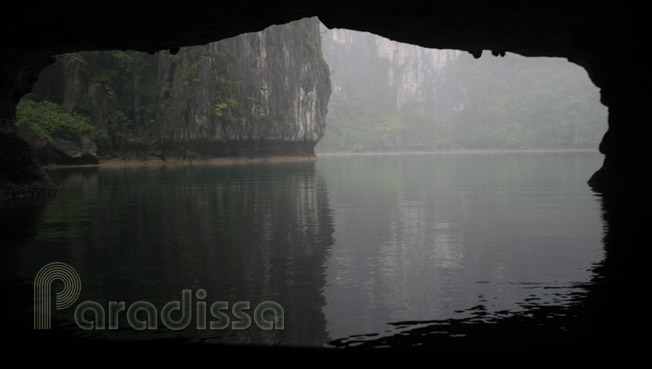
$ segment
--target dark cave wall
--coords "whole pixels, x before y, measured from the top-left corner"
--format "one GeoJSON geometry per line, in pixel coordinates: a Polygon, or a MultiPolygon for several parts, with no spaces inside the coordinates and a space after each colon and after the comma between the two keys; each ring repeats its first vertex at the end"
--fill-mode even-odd
{"type": "Polygon", "coordinates": [[[16,198],[48,195],[56,193],[56,188],[54,184],[37,162],[30,146],[16,133],[16,105],[22,96],[30,91],[41,70],[54,61],[50,56],[40,53],[6,52],[2,51],[0,65],[0,201],[16,198]]]}
{"type": "MultiPolygon", "coordinates": [[[[546,56],[563,57],[586,68],[592,80],[601,90],[602,102],[609,107],[609,129],[600,147],[605,156],[604,165],[589,182],[595,189],[602,192],[614,189],[626,193],[622,188],[642,185],[644,142],[643,127],[648,119],[643,109],[645,101],[649,100],[649,73],[645,73],[641,58],[631,55],[646,44],[642,10],[627,1],[587,5],[578,1],[523,2],[522,4],[476,1],[401,2],[385,1],[363,2],[335,1],[319,3],[293,1],[260,5],[246,3],[230,4],[194,1],[158,3],[156,7],[119,1],[104,5],[82,5],[50,2],[46,7],[35,4],[18,4],[11,17],[17,21],[0,24],[3,36],[0,72],[0,124],[3,131],[11,135],[15,125],[15,105],[22,94],[26,93],[42,67],[48,64],[48,56],[72,51],[98,49],[132,49],[150,51],[207,43],[247,32],[259,31],[272,24],[279,24],[309,16],[317,16],[326,26],[372,32],[394,40],[430,47],[460,49],[481,56],[483,49],[497,54],[508,51],[527,56],[546,56]]],[[[0,169],[3,174],[0,180],[7,182],[7,162],[0,169]]],[[[20,183],[21,179],[16,177],[12,183],[20,183]]]]}

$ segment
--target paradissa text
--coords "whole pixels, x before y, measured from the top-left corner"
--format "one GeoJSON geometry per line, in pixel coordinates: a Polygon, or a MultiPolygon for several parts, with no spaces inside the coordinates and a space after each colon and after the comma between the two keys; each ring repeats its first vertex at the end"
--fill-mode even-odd
{"type": "MultiPolygon", "coordinates": [[[[202,300],[206,298],[206,290],[200,289],[195,292],[196,300],[194,310],[191,290],[182,290],[181,301],[171,301],[165,304],[160,312],[160,319],[158,310],[152,303],[145,301],[136,301],[127,307],[125,302],[109,301],[108,306],[108,312],[100,303],[93,301],[85,301],[76,306],[74,318],[77,325],[83,330],[104,329],[114,330],[118,328],[121,313],[126,315],[126,321],[134,330],[155,330],[159,328],[159,322],[168,329],[175,330],[183,330],[189,326],[193,317],[193,310],[196,314],[196,328],[200,330],[210,329],[215,330],[230,328],[234,330],[241,330],[249,328],[252,322],[252,318],[247,311],[251,310],[250,301],[235,302],[230,308],[234,321],[228,316],[229,303],[225,301],[217,301],[208,306],[206,302],[202,300]],[[208,320],[208,313],[212,319],[208,320]],[[173,314],[177,316],[175,320],[173,314]]],[[[280,304],[272,301],[265,301],[258,304],[253,310],[253,320],[260,329],[267,330],[275,329],[280,330],[284,329],[284,311],[280,304]],[[274,315],[270,320],[265,316],[274,315]]]]}

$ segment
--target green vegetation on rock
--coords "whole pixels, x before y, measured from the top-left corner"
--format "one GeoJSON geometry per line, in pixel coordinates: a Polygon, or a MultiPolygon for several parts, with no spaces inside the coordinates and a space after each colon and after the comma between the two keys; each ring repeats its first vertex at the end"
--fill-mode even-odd
{"type": "Polygon", "coordinates": [[[74,113],[69,113],[61,106],[55,103],[47,101],[42,101],[38,102],[28,98],[23,98],[17,106],[17,126],[20,127],[24,125],[29,126],[36,135],[40,138],[51,142],[53,137],[59,137],[72,140],[79,139],[81,135],[85,134],[97,139],[107,138],[106,130],[93,126],[88,123],[88,118],[74,113]]]}
{"type": "MultiPolygon", "coordinates": [[[[39,137],[49,140],[56,136],[67,137],[79,136],[79,132],[92,134],[96,138],[89,146],[96,145],[97,157],[185,156],[187,151],[199,155],[225,155],[233,152],[242,154],[252,150],[254,155],[267,154],[248,144],[253,140],[289,141],[297,139],[315,141],[321,137],[330,87],[327,74],[321,73],[323,67],[317,17],[293,25],[275,26],[257,33],[246,34],[205,45],[180,48],[174,55],[165,51],[152,54],[129,50],[79,52],[58,56],[56,64],[44,70],[34,88],[34,100],[40,103],[26,102],[21,107],[21,116],[29,116],[39,137]],[[40,121],[33,116],[38,113],[40,117],[48,116],[47,121],[40,121]]],[[[60,158],[44,152],[42,156],[43,161],[60,158]]],[[[38,135],[25,131],[32,139],[38,135]]]]}

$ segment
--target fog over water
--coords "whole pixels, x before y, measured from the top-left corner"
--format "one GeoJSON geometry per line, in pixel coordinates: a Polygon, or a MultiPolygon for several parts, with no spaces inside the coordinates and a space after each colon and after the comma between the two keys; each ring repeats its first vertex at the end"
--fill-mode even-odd
{"type": "Polygon", "coordinates": [[[607,108],[600,104],[599,91],[592,83],[583,68],[560,58],[528,58],[509,53],[501,58],[486,52],[477,60],[468,53],[454,50],[429,49],[395,42],[372,34],[346,30],[321,28],[324,57],[330,68],[333,91],[329,102],[326,134],[316,147],[319,152],[340,151],[386,151],[483,149],[596,148],[607,127],[607,108]]]}

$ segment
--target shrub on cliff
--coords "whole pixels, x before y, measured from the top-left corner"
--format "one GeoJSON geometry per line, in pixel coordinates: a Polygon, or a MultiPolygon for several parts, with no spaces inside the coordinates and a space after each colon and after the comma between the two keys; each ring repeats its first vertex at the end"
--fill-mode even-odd
{"type": "Polygon", "coordinates": [[[16,114],[18,127],[25,125],[29,126],[38,137],[52,143],[53,137],[59,137],[72,140],[78,139],[83,135],[88,135],[95,138],[106,138],[106,132],[93,126],[88,123],[87,118],[77,114],[67,112],[63,107],[55,103],[47,101],[35,101],[28,98],[23,98],[17,106],[17,110],[16,114]]]}

